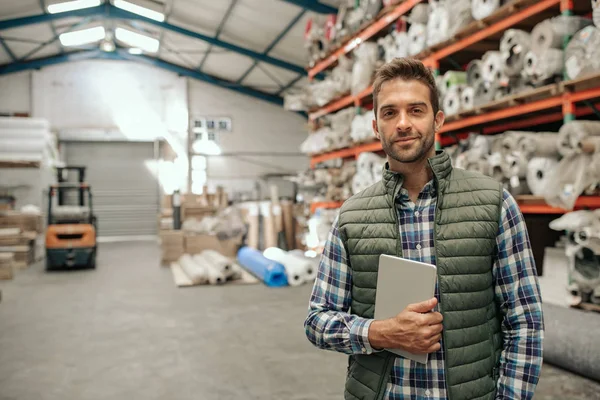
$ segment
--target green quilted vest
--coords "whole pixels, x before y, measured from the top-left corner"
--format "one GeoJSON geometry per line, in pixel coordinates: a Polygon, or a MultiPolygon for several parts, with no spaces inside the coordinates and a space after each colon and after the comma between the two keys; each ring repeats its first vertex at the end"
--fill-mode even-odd
{"type": "MultiPolygon", "coordinates": [[[[434,238],[440,300],[440,311],[443,315],[446,383],[450,400],[468,399],[494,400],[498,375],[497,371],[502,345],[500,314],[495,303],[492,269],[502,202],[502,188],[498,182],[480,174],[453,168],[449,157],[444,151],[429,160],[437,190],[437,208],[435,214],[434,238]]],[[[364,318],[373,318],[378,270],[378,259],[381,254],[402,256],[398,217],[394,201],[402,185],[403,177],[386,169],[383,180],[346,201],[340,210],[339,229],[348,253],[353,276],[351,312],[364,318]]],[[[388,351],[367,355],[351,355],[345,390],[345,399],[377,400],[383,397],[396,356],[388,351]]]]}

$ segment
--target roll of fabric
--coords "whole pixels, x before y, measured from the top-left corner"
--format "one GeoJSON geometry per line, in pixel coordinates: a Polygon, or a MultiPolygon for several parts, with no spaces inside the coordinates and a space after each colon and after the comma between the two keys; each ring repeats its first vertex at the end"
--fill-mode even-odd
{"type": "Polygon", "coordinates": [[[444,75],[443,84],[447,90],[455,86],[460,85],[467,85],[467,73],[462,71],[447,71],[444,75]]]}
{"type": "Polygon", "coordinates": [[[0,130],[41,130],[48,131],[50,127],[48,121],[44,119],[25,118],[13,117],[2,117],[0,120],[0,130]]]}
{"type": "Polygon", "coordinates": [[[470,62],[467,67],[467,81],[468,85],[474,88],[478,86],[479,84],[483,82],[482,71],[482,61],[477,59],[470,62]]]}
{"type": "Polygon", "coordinates": [[[440,97],[440,101],[445,96],[447,89],[444,83],[444,77],[443,75],[439,75],[435,77],[436,86],[440,97]]]}
{"type": "Polygon", "coordinates": [[[443,100],[443,107],[445,114],[449,116],[451,115],[455,115],[459,113],[461,109],[461,86],[452,86],[447,92],[443,100]]]}
{"type": "Polygon", "coordinates": [[[597,349],[597,336],[590,333],[600,331],[600,319],[592,313],[545,303],[543,307],[545,328],[544,341],[544,362],[560,367],[596,381],[600,381],[600,363],[598,363],[598,352],[591,349],[597,349]]]}
{"type": "Polygon", "coordinates": [[[591,140],[595,142],[600,141],[600,122],[596,121],[571,121],[562,126],[559,131],[559,150],[562,156],[566,156],[583,153],[583,142],[587,140],[591,140]]]}
{"type": "Polygon", "coordinates": [[[600,28],[589,26],[576,33],[569,43],[565,51],[565,67],[568,78],[573,79],[599,71],[600,71],[600,28]]]}
{"type": "Polygon", "coordinates": [[[472,86],[467,86],[462,90],[461,95],[461,102],[460,100],[461,106],[461,110],[470,110],[474,108],[475,106],[475,90],[472,86]]]}
{"type": "Polygon", "coordinates": [[[202,258],[199,263],[188,254],[184,254],[179,258],[178,262],[180,266],[185,273],[194,284],[204,284],[208,282],[208,273],[204,264],[204,260],[202,258]]]}
{"type": "Polygon", "coordinates": [[[528,79],[535,85],[540,86],[547,82],[556,76],[560,76],[562,74],[563,66],[563,60],[564,56],[563,51],[559,49],[550,48],[542,52],[529,51],[525,57],[525,65],[524,72],[528,79]]]}
{"type": "Polygon", "coordinates": [[[600,28],[600,0],[592,0],[593,14],[593,21],[596,27],[600,28]]]}
{"type": "Polygon", "coordinates": [[[288,253],[298,258],[307,263],[307,268],[305,272],[305,276],[307,281],[314,281],[317,276],[320,261],[320,257],[309,257],[305,256],[303,250],[295,249],[288,253]]]}
{"type": "Polygon", "coordinates": [[[201,254],[204,258],[208,260],[225,278],[229,278],[233,276],[234,272],[233,264],[233,260],[229,259],[218,252],[213,250],[204,250],[201,254]]]}
{"type": "Polygon", "coordinates": [[[506,161],[503,165],[504,170],[503,171],[506,178],[509,179],[515,177],[521,178],[525,178],[527,174],[528,166],[528,161],[526,157],[518,152],[514,152],[505,156],[505,161],[506,161]]]}
{"type": "Polygon", "coordinates": [[[502,82],[505,77],[504,72],[504,61],[501,52],[497,51],[490,51],[485,53],[482,60],[483,61],[482,68],[482,76],[485,81],[490,83],[499,84],[502,82]]]}
{"type": "Polygon", "coordinates": [[[501,146],[501,151],[504,157],[506,157],[513,153],[518,152],[519,148],[519,142],[523,132],[517,131],[507,131],[502,135],[501,146]]]}
{"type": "Polygon", "coordinates": [[[501,40],[500,49],[504,64],[504,72],[507,76],[512,77],[520,76],[521,73],[525,64],[525,57],[531,46],[531,38],[530,34],[521,30],[511,29],[506,31],[501,40]]]}
{"type": "Polygon", "coordinates": [[[267,249],[262,253],[265,257],[279,263],[284,266],[287,279],[290,286],[298,286],[304,284],[306,277],[306,265],[297,258],[282,249],[273,247],[267,249]]]}
{"type": "MultiPolygon", "coordinates": [[[[449,15],[450,26],[447,35],[446,39],[451,37],[463,27],[471,23],[474,19],[472,13],[471,4],[471,0],[453,0],[445,3],[446,8],[448,9],[449,15]]],[[[485,0],[488,1],[494,1],[492,0],[485,0]]]]}
{"type": "Polygon", "coordinates": [[[490,102],[494,100],[498,91],[498,87],[488,82],[481,82],[475,89],[475,105],[478,106],[483,105],[490,102]]]}
{"type": "Polygon", "coordinates": [[[532,194],[538,196],[543,196],[546,189],[551,183],[548,179],[552,170],[558,165],[558,161],[556,158],[542,157],[534,157],[529,162],[527,166],[527,173],[526,178],[527,184],[532,194]]]}
{"type": "Polygon", "coordinates": [[[413,56],[418,54],[424,50],[427,46],[427,25],[423,24],[416,23],[411,25],[408,31],[409,41],[409,55],[413,56]]]}
{"type": "Polygon", "coordinates": [[[450,15],[446,3],[432,3],[429,18],[427,25],[427,46],[431,47],[446,40],[450,35],[450,15]]]}
{"type": "Polygon", "coordinates": [[[502,165],[504,157],[502,153],[492,150],[492,152],[487,159],[488,163],[488,170],[486,174],[491,177],[500,182],[504,181],[504,177],[502,165]]]}
{"type": "Polygon", "coordinates": [[[371,173],[366,172],[362,171],[358,171],[352,179],[352,194],[356,194],[366,189],[374,183],[374,178],[371,173]]]}
{"type": "Polygon", "coordinates": [[[542,53],[552,48],[561,49],[563,45],[563,41],[566,36],[571,36],[592,23],[589,19],[576,16],[559,16],[550,19],[544,20],[534,27],[531,36],[531,46],[537,53],[542,53]]]}
{"type": "Polygon", "coordinates": [[[267,259],[260,251],[247,247],[242,247],[238,252],[237,256],[240,265],[262,281],[268,286],[273,287],[278,287],[287,286],[288,284],[284,266],[274,261],[267,259]]]}
{"type": "Polygon", "coordinates": [[[408,22],[412,25],[413,24],[419,24],[426,25],[428,21],[430,12],[429,4],[425,3],[419,3],[413,7],[411,12],[408,18],[408,22]]]}
{"type": "Polygon", "coordinates": [[[502,4],[502,0],[472,0],[471,5],[472,11],[472,15],[476,20],[480,20],[485,18],[489,16],[495,12],[502,4]]]}
{"type": "Polygon", "coordinates": [[[518,151],[522,154],[529,158],[532,157],[554,157],[558,156],[558,142],[559,138],[557,133],[551,132],[524,132],[520,137],[518,141],[518,151]]]}

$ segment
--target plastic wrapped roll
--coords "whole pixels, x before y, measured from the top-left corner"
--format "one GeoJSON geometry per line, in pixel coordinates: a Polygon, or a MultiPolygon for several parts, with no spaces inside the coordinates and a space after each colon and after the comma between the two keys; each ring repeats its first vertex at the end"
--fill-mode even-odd
{"type": "MultiPolygon", "coordinates": [[[[448,1],[444,6],[447,7],[449,14],[449,21],[451,21],[450,27],[446,37],[446,39],[450,38],[462,28],[470,23],[474,20],[472,14],[471,4],[471,0],[453,0],[452,2],[448,1]]],[[[489,1],[491,0],[484,0],[489,1]]]]}
{"type": "Polygon", "coordinates": [[[580,31],[575,34],[569,43],[565,51],[565,67],[567,75],[570,79],[575,79],[595,72],[600,71],[600,29],[590,26],[580,31]]]}
{"type": "Polygon", "coordinates": [[[500,182],[504,181],[504,177],[502,165],[504,157],[500,152],[495,152],[493,151],[487,160],[488,162],[488,172],[485,174],[491,177],[500,182]]]}
{"type": "Polygon", "coordinates": [[[203,259],[200,259],[201,262],[199,263],[188,254],[184,254],[179,258],[178,262],[180,266],[185,273],[194,284],[205,284],[208,280],[208,273],[203,259]]]}
{"type": "Polygon", "coordinates": [[[467,69],[467,82],[469,86],[476,87],[483,81],[482,72],[482,60],[473,60],[468,64],[467,69]]]}
{"type": "Polygon", "coordinates": [[[0,130],[40,130],[49,131],[49,124],[47,120],[43,119],[24,118],[12,117],[4,117],[0,119],[0,130]]]}
{"type": "Polygon", "coordinates": [[[409,55],[413,56],[418,54],[422,52],[427,46],[427,25],[423,24],[416,23],[411,25],[408,31],[409,41],[409,55]]]}
{"type": "Polygon", "coordinates": [[[505,157],[509,155],[518,151],[519,147],[519,143],[522,133],[518,131],[508,131],[503,134],[501,142],[502,143],[501,152],[505,157]]]}
{"type": "Polygon", "coordinates": [[[206,259],[221,273],[227,278],[230,278],[234,273],[234,264],[232,260],[224,256],[220,253],[216,251],[212,250],[206,250],[202,252],[202,256],[206,259]]]}
{"type": "Polygon", "coordinates": [[[550,19],[544,20],[534,27],[531,36],[531,46],[537,53],[542,53],[552,48],[562,49],[564,37],[573,35],[580,30],[591,24],[590,20],[581,17],[573,16],[559,16],[550,19]]]}
{"type": "Polygon", "coordinates": [[[260,251],[247,247],[243,247],[237,252],[238,260],[242,267],[246,269],[262,281],[268,286],[275,287],[287,286],[288,284],[284,266],[274,261],[267,259],[260,251]]]}
{"type": "Polygon", "coordinates": [[[472,86],[467,86],[462,90],[461,95],[461,109],[464,110],[469,110],[475,108],[475,90],[472,86]]]}
{"type": "Polygon", "coordinates": [[[447,90],[455,86],[460,85],[467,85],[467,73],[460,71],[447,71],[444,75],[443,84],[447,90]]]}
{"type": "Polygon", "coordinates": [[[563,65],[563,50],[551,48],[541,53],[532,51],[528,52],[525,58],[525,64],[524,73],[531,82],[538,86],[543,84],[554,77],[562,75],[563,65]]]}
{"type": "Polygon", "coordinates": [[[529,188],[532,194],[538,196],[543,196],[547,186],[551,184],[548,179],[549,172],[559,164],[556,158],[540,157],[535,157],[530,160],[527,167],[527,171],[526,180],[529,188]]]}
{"type": "Polygon", "coordinates": [[[482,60],[483,61],[482,68],[482,76],[484,81],[496,84],[497,85],[501,83],[505,79],[504,68],[504,61],[501,53],[497,51],[490,51],[485,53],[482,60]]]}
{"type": "Polygon", "coordinates": [[[472,15],[476,20],[480,20],[485,18],[489,16],[495,12],[502,4],[502,0],[472,0],[471,5],[472,11],[472,15]]]}
{"type": "Polygon", "coordinates": [[[526,59],[526,55],[529,51],[531,46],[531,40],[530,36],[527,32],[519,30],[507,30],[502,39],[500,47],[504,64],[504,72],[507,76],[512,77],[520,76],[524,67],[526,59]]]}
{"type": "Polygon", "coordinates": [[[528,168],[528,161],[526,157],[518,152],[514,152],[506,156],[505,159],[506,162],[503,165],[505,178],[509,179],[513,177],[524,178],[526,177],[528,168]]]}
{"type": "Polygon", "coordinates": [[[375,183],[374,178],[370,172],[363,172],[359,171],[352,179],[352,194],[356,194],[366,189],[375,183]]]}
{"type": "Polygon", "coordinates": [[[431,47],[446,40],[450,35],[450,16],[446,4],[436,3],[432,3],[431,11],[427,25],[427,46],[431,47]]]}
{"type": "Polygon", "coordinates": [[[529,133],[524,133],[520,138],[518,142],[518,151],[527,157],[556,157],[558,154],[558,134],[553,132],[540,132],[536,133],[533,132],[529,133]]]}
{"type": "Polygon", "coordinates": [[[306,278],[307,281],[313,281],[317,277],[318,269],[320,261],[320,257],[309,257],[305,256],[303,251],[296,249],[288,253],[298,258],[307,263],[306,278]],[[310,267],[307,265],[310,264],[310,267]]]}
{"type": "Polygon", "coordinates": [[[413,24],[419,24],[426,25],[428,21],[430,12],[429,4],[425,3],[419,3],[413,7],[411,12],[408,18],[408,22],[412,25],[413,24]]]}
{"type": "Polygon", "coordinates": [[[583,142],[591,138],[595,141],[600,140],[600,122],[594,121],[572,121],[565,124],[560,128],[558,136],[558,149],[561,155],[566,157],[582,153],[583,149],[583,142]]]}
{"type": "Polygon", "coordinates": [[[284,266],[289,286],[298,286],[303,284],[306,279],[306,264],[296,257],[281,249],[273,247],[265,250],[263,254],[265,257],[279,263],[284,266]]]}
{"type": "Polygon", "coordinates": [[[443,108],[446,115],[454,115],[459,113],[461,109],[461,93],[460,86],[452,86],[447,92],[443,100],[443,108]]]}
{"type": "Polygon", "coordinates": [[[487,82],[481,82],[475,89],[475,101],[476,107],[493,101],[495,97],[498,90],[496,86],[491,84],[487,82]]]}

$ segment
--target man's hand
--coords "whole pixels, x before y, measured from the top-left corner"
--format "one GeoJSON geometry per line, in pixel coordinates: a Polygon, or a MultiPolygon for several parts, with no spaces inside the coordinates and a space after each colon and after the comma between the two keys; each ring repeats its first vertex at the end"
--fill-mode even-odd
{"type": "Polygon", "coordinates": [[[432,353],[439,350],[441,346],[440,341],[443,328],[442,324],[443,318],[441,314],[437,312],[431,312],[437,303],[437,299],[433,298],[425,302],[409,305],[400,313],[394,317],[386,320],[377,320],[372,322],[370,326],[368,336],[371,347],[381,349],[385,348],[392,349],[401,349],[414,354],[432,353]]]}

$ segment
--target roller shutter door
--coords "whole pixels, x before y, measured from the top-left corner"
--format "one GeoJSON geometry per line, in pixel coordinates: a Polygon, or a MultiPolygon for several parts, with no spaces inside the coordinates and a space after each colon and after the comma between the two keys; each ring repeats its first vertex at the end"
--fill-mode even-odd
{"type": "MultiPolygon", "coordinates": [[[[63,142],[67,165],[86,166],[86,180],[91,186],[92,190],[94,211],[98,220],[98,236],[120,236],[153,235],[157,234],[157,216],[159,208],[158,182],[146,165],[154,159],[154,144],[137,142],[63,142]]],[[[74,178],[70,177],[69,182],[74,178]]]]}

